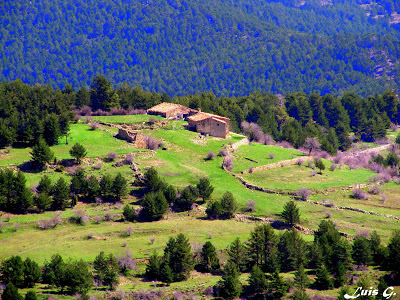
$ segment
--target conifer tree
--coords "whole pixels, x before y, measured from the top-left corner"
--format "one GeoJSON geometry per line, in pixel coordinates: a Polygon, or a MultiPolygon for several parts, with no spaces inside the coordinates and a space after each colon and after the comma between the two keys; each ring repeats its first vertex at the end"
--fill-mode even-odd
{"type": "Polygon", "coordinates": [[[174,275],[174,281],[179,281],[186,280],[194,266],[194,263],[191,250],[191,247],[188,239],[182,234],[178,234],[176,238],[171,237],[164,251],[164,256],[169,255],[170,262],[170,266],[174,275]]]}
{"type": "Polygon", "coordinates": [[[38,192],[41,193],[45,193],[49,195],[51,193],[52,189],[52,183],[51,178],[47,175],[43,175],[45,176],[42,176],[38,186],[37,189],[38,192]]]}
{"type": "Polygon", "coordinates": [[[24,300],[36,300],[38,299],[37,296],[36,292],[31,290],[32,291],[28,291],[25,296],[24,300]]]}
{"type": "Polygon", "coordinates": [[[24,286],[27,287],[31,288],[37,283],[41,281],[41,271],[38,265],[35,261],[32,261],[28,256],[24,262],[24,286]]]}
{"type": "Polygon", "coordinates": [[[116,200],[119,201],[121,200],[121,197],[125,196],[127,193],[127,187],[128,183],[126,179],[122,175],[121,173],[118,173],[114,179],[112,188],[116,200]]]}
{"type": "Polygon", "coordinates": [[[263,271],[257,266],[253,266],[249,278],[249,287],[251,291],[258,294],[258,293],[262,293],[266,290],[268,283],[265,275],[263,271]]]}
{"type": "Polygon", "coordinates": [[[152,255],[151,255],[147,264],[145,273],[147,277],[154,279],[159,279],[160,275],[160,258],[155,251],[154,251],[152,255]]]}
{"type": "Polygon", "coordinates": [[[83,158],[86,157],[87,153],[86,149],[80,144],[79,143],[75,143],[72,148],[71,148],[69,152],[71,156],[75,158],[77,163],[80,164],[83,158]]]}
{"type": "Polygon", "coordinates": [[[87,192],[87,188],[88,182],[86,178],[86,174],[82,168],[78,168],[73,175],[71,181],[70,185],[70,189],[71,193],[78,195],[85,195],[87,192]]]}
{"type": "Polygon", "coordinates": [[[254,228],[254,229],[250,234],[250,238],[248,243],[249,251],[248,251],[250,258],[251,263],[262,268],[265,272],[268,268],[269,263],[269,258],[273,255],[273,251],[276,246],[277,242],[277,237],[274,232],[272,228],[269,224],[264,224],[254,228]]]}
{"type": "Polygon", "coordinates": [[[238,205],[232,193],[228,191],[224,193],[220,201],[220,202],[222,208],[222,212],[227,219],[228,219],[232,218],[238,207],[238,205]]]}
{"type": "Polygon", "coordinates": [[[206,272],[212,272],[220,269],[220,263],[217,255],[216,250],[212,243],[208,240],[203,246],[200,255],[200,269],[206,272]]]}
{"type": "Polygon", "coordinates": [[[113,192],[113,180],[110,174],[105,174],[102,178],[100,182],[101,194],[103,198],[103,199],[108,200],[106,199],[111,199],[113,192]]]}
{"type": "Polygon", "coordinates": [[[281,214],[282,218],[284,219],[286,223],[293,227],[296,224],[300,222],[300,218],[299,209],[295,203],[294,201],[290,201],[286,203],[283,210],[281,214]]]}
{"type": "Polygon", "coordinates": [[[43,193],[40,193],[33,198],[34,205],[37,207],[40,212],[43,212],[49,209],[51,205],[52,201],[51,197],[47,194],[42,192],[43,193]]]}
{"type": "Polygon", "coordinates": [[[142,216],[146,219],[153,220],[157,220],[161,219],[168,209],[168,204],[163,193],[160,191],[156,192],[150,192],[146,194],[143,198],[142,203],[141,203],[143,208],[141,214],[142,212],[142,216]]]}
{"type": "Polygon", "coordinates": [[[43,139],[40,139],[37,144],[33,146],[31,154],[32,158],[32,162],[34,166],[42,170],[45,164],[50,162],[54,157],[54,153],[50,150],[50,148],[43,139]]]}
{"type": "Polygon", "coordinates": [[[96,198],[96,197],[100,196],[101,190],[100,185],[96,177],[97,176],[92,175],[88,178],[87,182],[86,193],[86,199],[91,202],[94,202],[96,198]]]}
{"type": "Polygon", "coordinates": [[[69,187],[68,185],[63,178],[62,176],[55,184],[53,188],[53,208],[57,210],[63,210],[65,209],[67,205],[67,201],[70,197],[69,192],[69,187]]]}
{"type": "Polygon", "coordinates": [[[228,250],[228,261],[235,266],[240,272],[244,271],[246,262],[246,249],[244,245],[240,240],[241,239],[237,238],[230,245],[230,246],[228,250]]]}
{"type": "Polygon", "coordinates": [[[198,184],[197,183],[197,188],[199,192],[199,196],[205,201],[209,199],[210,199],[212,192],[213,194],[214,188],[211,184],[209,179],[205,177],[206,178],[201,178],[198,184]]]}
{"type": "Polygon", "coordinates": [[[18,289],[14,286],[12,282],[9,282],[4,290],[2,295],[2,299],[9,300],[23,300],[23,297],[18,293],[18,289]]]}
{"type": "Polygon", "coordinates": [[[241,285],[239,279],[239,273],[235,265],[231,263],[228,262],[224,269],[224,273],[222,277],[221,281],[218,282],[219,292],[218,291],[219,296],[225,299],[233,299],[239,296],[241,292],[241,285]]]}
{"type": "Polygon", "coordinates": [[[317,269],[316,274],[316,278],[314,284],[318,290],[328,290],[333,288],[333,284],[332,280],[329,275],[329,273],[325,266],[326,265],[322,265],[317,269]]]}

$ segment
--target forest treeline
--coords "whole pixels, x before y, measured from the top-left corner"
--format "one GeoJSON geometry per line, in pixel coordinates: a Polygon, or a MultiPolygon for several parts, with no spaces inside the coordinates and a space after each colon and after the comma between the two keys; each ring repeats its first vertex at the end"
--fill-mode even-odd
{"type": "Polygon", "coordinates": [[[70,122],[74,119],[74,112],[78,114],[91,114],[93,110],[99,114],[106,114],[116,108],[123,109],[125,113],[133,108],[140,109],[147,109],[162,102],[175,102],[191,108],[217,114],[231,119],[231,131],[244,132],[257,142],[266,142],[265,133],[276,141],[287,141],[297,148],[303,146],[307,137],[316,138],[320,144],[322,149],[334,155],[338,149],[347,150],[353,141],[359,140],[372,142],[385,137],[386,131],[391,123],[398,124],[400,120],[400,103],[395,93],[391,91],[362,98],[351,91],[339,97],[328,94],[323,96],[315,93],[308,95],[302,92],[292,93],[284,96],[258,92],[238,97],[218,97],[212,93],[204,93],[170,98],[168,94],[163,94],[145,91],[139,86],[131,87],[126,84],[114,88],[111,82],[104,76],[94,76],[89,89],[83,87],[75,91],[70,84],[62,90],[54,89],[48,85],[28,85],[19,80],[0,84],[0,146],[4,147],[19,143],[34,145],[42,138],[50,145],[57,144],[60,137],[67,134],[70,122]],[[244,128],[245,122],[250,123],[250,128],[255,128],[254,123],[261,133],[244,128]]]}
{"type": "MultiPolygon", "coordinates": [[[[278,235],[269,224],[257,225],[250,233],[248,240],[244,242],[237,238],[223,250],[217,251],[211,241],[206,241],[201,247],[193,248],[188,238],[182,232],[175,237],[170,237],[161,257],[155,251],[147,261],[145,270],[142,274],[146,279],[161,281],[168,285],[173,282],[187,280],[194,269],[199,272],[221,275],[221,279],[213,286],[207,288],[209,296],[216,296],[225,299],[234,299],[241,296],[251,299],[281,299],[290,292],[293,299],[310,299],[306,292],[307,288],[319,290],[327,290],[340,287],[338,299],[346,299],[342,296],[350,291],[349,285],[357,278],[349,276],[353,268],[365,268],[372,265],[388,273],[380,278],[378,288],[380,296],[389,285],[396,285],[399,279],[400,231],[394,230],[387,247],[382,246],[380,237],[376,231],[370,233],[361,233],[351,240],[342,237],[331,220],[322,220],[314,234],[314,242],[305,242],[301,235],[294,228],[278,235]],[[294,271],[294,280],[284,280],[280,272],[291,272],[294,271]],[[238,277],[243,273],[250,273],[246,282],[238,277]],[[226,262],[222,262],[222,257],[226,258],[226,262]],[[311,280],[310,274],[316,275],[311,280]]],[[[105,287],[110,290],[115,290],[119,284],[121,275],[129,275],[132,270],[136,270],[136,260],[128,250],[125,255],[117,256],[100,252],[91,264],[83,261],[64,260],[59,254],[55,254],[41,267],[28,257],[23,261],[20,256],[13,256],[2,261],[0,265],[0,281],[6,285],[3,294],[4,299],[23,299],[18,292],[18,288],[33,288],[37,282],[46,284],[50,287],[57,287],[60,294],[76,294],[87,295],[91,288],[105,287]]],[[[358,286],[371,286],[371,279],[365,274],[357,282],[358,286]]],[[[136,295],[124,295],[119,298],[143,298],[136,295]]],[[[37,299],[35,292],[29,291],[36,297],[24,299],[37,299]]],[[[151,299],[160,299],[163,297],[151,297],[151,299]]]]}
{"type": "Polygon", "coordinates": [[[296,91],[340,94],[347,90],[352,90],[363,96],[376,92],[382,92],[386,89],[398,89],[399,73],[398,60],[400,49],[397,30],[390,26],[387,18],[366,18],[366,11],[353,1],[340,1],[334,5],[322,6],[308,0],[306,5],[297,8],[286,1],[209,1],[151,0],[146,2],[119,0],[88,1],[80,0],[71,4],[64,1],[24,1],[5,1],[0,4],[0,48],[0,80],[14,80],[19,78],[28,83],[47,83],[62,89],[68,84],[78,87],[90,85],[91,79],[97,74],[103,74],[118,84],[141,85],[147,90],[174,95],[192,94],[204,91],[210,91],[219,96],[243,95],[256,91],[283,93],[296,91]]]}

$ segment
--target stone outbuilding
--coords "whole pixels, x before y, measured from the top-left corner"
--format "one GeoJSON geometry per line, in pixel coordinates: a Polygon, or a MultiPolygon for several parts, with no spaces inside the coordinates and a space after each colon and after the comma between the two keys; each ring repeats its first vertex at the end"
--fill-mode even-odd
{"type": "Polygon", "coordinates": [[[155,115],[163,117],[167,119],[171,119],[184,120],[189,116],[197,113],[197,111],[178,104],[164,102],[164,103],[159,104],[149,109],[148,108],[147,114],[151,115],[155,115]]]}
{"type": "Polygon", "coordinates": [[[211,114],[202,112],[199,112],[196,114],[188,117],[187,119],[189,126],[189,130],[193,130],[202,134],[208,135],[216,137],[225,138],[229,135],[229,123],[230,119],[216,115],[211,114]]]}

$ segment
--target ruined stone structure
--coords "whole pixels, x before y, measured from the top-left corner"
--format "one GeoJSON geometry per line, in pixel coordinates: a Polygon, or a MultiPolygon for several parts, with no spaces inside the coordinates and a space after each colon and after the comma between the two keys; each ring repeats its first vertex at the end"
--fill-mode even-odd
{"type": "Polygon", "coordinates": [[[148,137],[145,135],[139,132],[136,132],[132,131],[122,128],[118,128],[118,137],[132,143],[138,148],[147,148],[147,143],[148,137]]]}
{"type": "Polygon", "coordinates": [[[189,116],[197,113],[197,111],[178,104],[164,102],[164,103],[159,104],[149,109],[147,112],[150,115],[155,115],[170,119],[187,120],[185,119],[189,116]]]}

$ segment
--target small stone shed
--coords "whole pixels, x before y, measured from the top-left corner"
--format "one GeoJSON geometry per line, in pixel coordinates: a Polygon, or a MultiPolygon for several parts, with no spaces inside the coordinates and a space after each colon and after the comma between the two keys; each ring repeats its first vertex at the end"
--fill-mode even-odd
{"type": "Polygon", "coordinates": [[[203,112],[200,112],[196,114],[188,117],[187,119],[189,126],[189,130],[193,130],[202,134],[207,134],[215,137],[226,138],[229,134],[229,120],[231,119],[203,112]]]}

